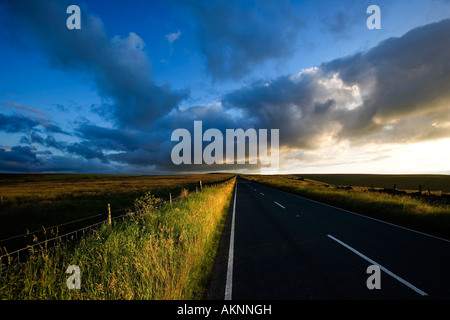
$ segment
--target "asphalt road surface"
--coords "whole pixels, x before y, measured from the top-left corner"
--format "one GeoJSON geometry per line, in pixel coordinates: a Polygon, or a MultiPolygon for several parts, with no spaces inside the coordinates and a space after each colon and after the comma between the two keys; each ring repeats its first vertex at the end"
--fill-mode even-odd
{"type": "Polygon", "coordinates": [[[450,298],[450,241],[380,221],[257,184],[238,177],[233,198],[215,265],[211,286],[206,299],[245,300],[301,300],[356,299],[409,300],[413,299],[440,300],[450,298]]]}

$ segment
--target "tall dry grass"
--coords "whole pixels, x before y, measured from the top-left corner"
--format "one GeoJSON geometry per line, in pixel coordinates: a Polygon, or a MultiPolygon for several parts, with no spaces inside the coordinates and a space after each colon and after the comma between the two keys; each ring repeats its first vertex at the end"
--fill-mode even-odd
{"type": "Polygon", "coordinates": [[[202,299],[211,271],[214,259],[230,202],[234,185],[234,180],[215,187],[204,187],[202,192],[192,193],[171,205],[167,204],[158,209],[159,199],[148,193],[135,201],[133,209],[125,221],[114,223],[111,227],[105,224],[95,233],[84,238],[73,248],[63,243],[52,249],[41,248],[33,251],[29,260],[23,263],[12,263],[9,267],[3,268],[0,278],[0,299],[162,299],[202,299]],[[69,265],[78,265],[81,271],[81,289],[68,289],[66,285],[67,278],[71,275],[64,273],[69,265]]]}
{"type": "MultiPolygon", "coordinates": [[[[94,216],[99,214],[106,215],[106,204],[110,203],[113,217],[124,213],[116,210],[132,206],[134,199],[139,198],[149,191],[154,195],[165,200],[169,200],[169,192],[174,197],[178,196],[183,189],[194,191],[200,180],[205,185],[211,185],[222,182],[233,177],[233,174],[203,174],[181,175],[106,175],[84,174],[0,174],[0,248],[6,246],[10,252],[26,245],[21,242],[12,248],[13,244],[2,242],[1,240],[11,237],[42,229],[49,229],[54,226],[94,216]]],[[[82,222],[82,224],[68,225],[59,229],[59,233],[65,233],[102,220],[104,216],[100,218],[82,222]]]]}

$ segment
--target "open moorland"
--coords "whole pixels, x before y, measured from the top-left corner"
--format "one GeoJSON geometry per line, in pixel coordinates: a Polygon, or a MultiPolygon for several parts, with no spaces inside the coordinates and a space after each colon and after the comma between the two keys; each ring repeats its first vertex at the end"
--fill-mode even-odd
{"type": "Polygon", "coordinates": [[[127,209],[133,206],[134,201],[148,192],[152,193],[155,197],[168,201],[171,195],[174,199],[180,195],[182,191],[195,192],[196,188],[200,188],[200,182],[205,186],[220,183],[234,176],[230,174],[157,175],[107,175],[85,174],[0,174],[0,182],[0,248],[11,246],[9,251],[15,248],[24,246],[31,243],[33,237],[13,238],[17,235],[23,235],[28,232],[36,233],[39,240],[43,238],[42,232],[56,229],[54,226],[59,226],[56,231],[60,234],[80,228],[106,219],[108,202],[113,216],[125,214],[127,209]],[[75,224],[69,222],[81,220],[75,224]],[[1,240],[14,238],[8,241],[1,240]]]}
{"type": "Polygon", "coordinates": [[[406,190],[410,192],[417,192],[420,186],[422,187],[422,191],[426,192],[430,191],[436,193],[442,192],[446,193],[450,193],[450,175],[439,175],[423,174],[419,175],[415,174],[406,175],[396,174],[305,174],[303,175],[295,175],[295,176],[339,186],[355,186],[366,187],[383,188],[387,189],[391,188],[395,185],[397,189],[406,190]]]}

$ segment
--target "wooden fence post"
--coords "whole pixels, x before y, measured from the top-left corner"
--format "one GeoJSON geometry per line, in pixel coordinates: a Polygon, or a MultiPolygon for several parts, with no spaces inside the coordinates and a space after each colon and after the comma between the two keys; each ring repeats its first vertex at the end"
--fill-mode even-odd
{"type": "Polygon", "coordinates": [[[108,223],[111,227],[112,222],[111,224],[111,214],[110,203],[108,203],[107,206],[107,217],[108,223]]]}
{"type": "Polygon", "coordinates": [[[200,187],[200,191],[202,191],[202,183],[200,179],[199,183],[200,187]]]}
{"type": "Polygon", "coordinates": [[[422,195],[422,187],[423,186],[419,185],[419,194],[422,195]]]}
{"type": "Polygon", "coordinates": [[[169,194],[169,200],[171,206],[172,204],[172,197],[170,192],[169,194]]]}

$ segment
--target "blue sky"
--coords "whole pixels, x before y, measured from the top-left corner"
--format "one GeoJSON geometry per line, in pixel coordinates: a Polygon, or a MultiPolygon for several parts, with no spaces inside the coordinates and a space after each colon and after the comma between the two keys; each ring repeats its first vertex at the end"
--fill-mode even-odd
{"type": "Polygon", "coordinates": [[[230,129],[280,129],[280,172],[449,173],[450,141],[450,39],[449,34],[450,0],[385,1],[346,0],[342,1],[183,1],[179,0],[155,1],[47,1],[7,0],[0,3],[0,172],[66,172],[156,174],[161,173],[233,170],[247,172],[259,172],[260,167],[253,165],[228,166],[220,165],[173,165],[169,156],[175,143],[170,139],[172,131],[181,127],[192,131],[194,120],[202,120],[205,128],[230,129]],[[76,3],[81,9],[82,30],[68,30],[66,7],[76,3]],[[381,30],[369,30],[366,25],[368,5],[377,4],[381,10],[381,30]]]}

